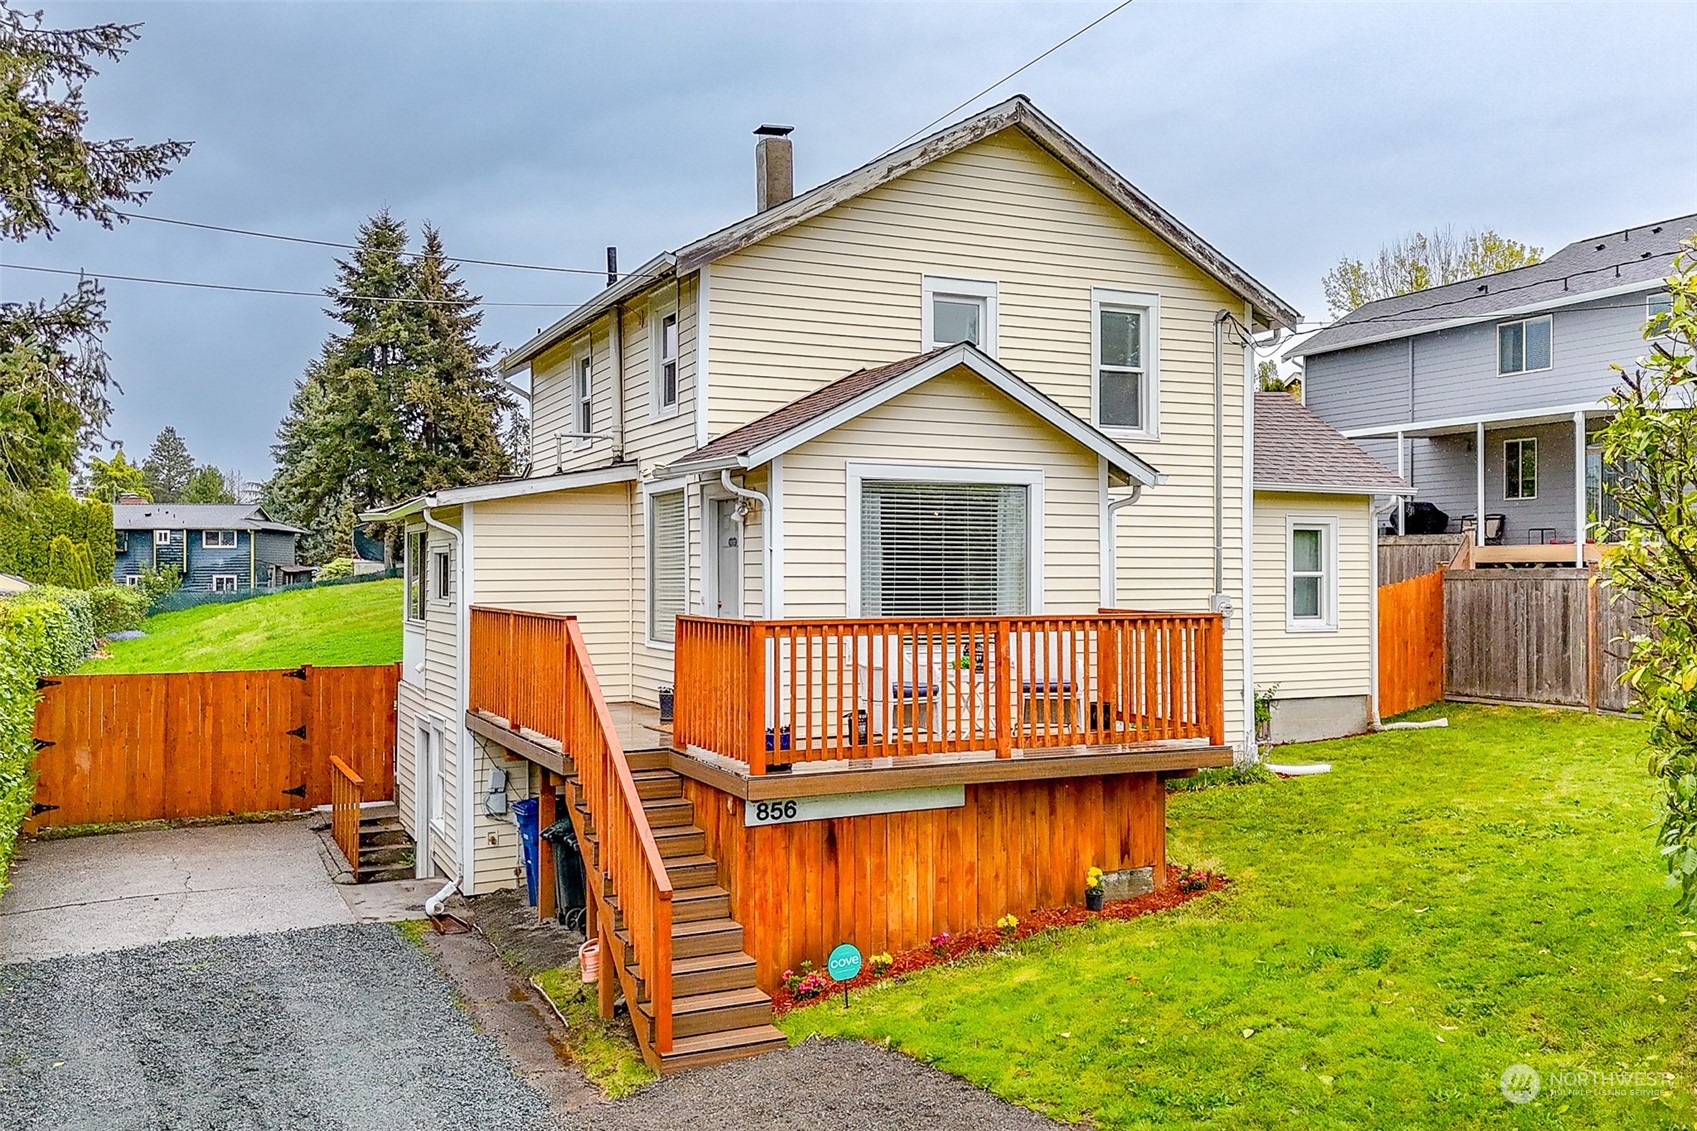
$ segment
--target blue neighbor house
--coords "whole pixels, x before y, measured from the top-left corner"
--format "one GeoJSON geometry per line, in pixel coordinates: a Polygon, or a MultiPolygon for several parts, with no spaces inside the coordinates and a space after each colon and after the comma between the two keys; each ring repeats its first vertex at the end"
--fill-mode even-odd
{"type": "Polygon", "coordinates": [[[119,503],[112,508],[116,545],[113,580],[121,584],[136,584],[147,570],[174,567],[181,571],[183,590],[229,592],[275,587],[308,578],[311,569],[296,564],[296,541],[301,529],[274,521],[258,505],[119,503]]]}

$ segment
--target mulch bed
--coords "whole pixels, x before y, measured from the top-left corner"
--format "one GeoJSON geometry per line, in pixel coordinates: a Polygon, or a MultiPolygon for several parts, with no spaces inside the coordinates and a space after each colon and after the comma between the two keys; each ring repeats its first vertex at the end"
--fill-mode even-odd
{"type": "MultiPolygon", "coordinates": [[[[870,955],[863,956],[866,962],[861,974],[846,983],[829,982],[827,991],[821,995],[799,1000],[784,986],[778,986],[771,998],[774,1016],[842,997],[845,986],[851,991],[975,954],[993,951],[999,947],[1045,931],[1073,927],[1096,920],[1127,920],[1175,908],[1201,895],[1225,888],[1231,881],[1219,873],[1208,871],[1191,872],[1169,863],[1168,886],[1131,899],[1109,902],[1101,912],[1092,912],[1081,906],[1032,910],[1018,916],[1018,925],[1011,933],[989,926],[938,937],[940,941],[892,954],[893,966],[877,975],[870,970],[870,955]],[[1179,878],[1186,877],[1186,890],[1180,886],[1179,878]]],[[[823,970],[823,962],[814,967],[823,970]]]]}

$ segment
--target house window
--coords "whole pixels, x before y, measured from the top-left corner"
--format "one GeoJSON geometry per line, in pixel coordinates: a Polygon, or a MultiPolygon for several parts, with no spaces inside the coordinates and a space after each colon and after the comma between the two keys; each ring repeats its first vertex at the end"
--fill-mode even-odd
{"type": "Polygon", "coordinates": [[[669,644],[675,640],[676,617],[686,612],[687,590],[687,512],[684,491],[679,490],[653,493],[649,497],[648,536],[648,634],[651,641],[669,644]]]}
{"type": "Polygon", "coordinates": [[[587,354],[578,360],[576,372],[574,393],[576,412],[576,430],[579,434],[580,443],[587,444],[589,440],[587,435],[593,431],[592,391],[592,355],[587,354]]]}
{"type": "Polygon", "coordinates": [[[444,602],[449,600],[451,593],[451,584],[449,566],[449,553],[445,551],[437,551],[432,555],[431,568],[434,574],[434,596],[437,601],[444,602]]]}
{"type": "Polygon", "coordinates": [[[654,392],[656,413],[668,414],[677,407],[679,390],[679,331],[678,314],[674,311],[663,314],[655,328],[653,347],[655,358],[655,388],[654,392]]]}
{"type": "Polygon", "coordinates": [[[423,622],[425,618],[425,595],[427,591],[426,546],[426,531],[414,530],[407,533],[405,559],[406,581],[406,620],[413,622],[423,622]]]}
{"type": "Polygon", "coordinates": [[[1550,369],[1552,362],[1552,317],[1546,316],[1498,325],[1499,375],[1507,375],[1550,369]]]}
{"type": "Polygon", "coordinates": [[[1665,294],[1652,295],[1647,299],[1646,308],[1646,319],[1647,323],[1659,317],[1672,315],[1672,300],[1670,295],[1665,294]]]}
{"type": "Polygon", "coordinates": [[[238,588],[238,579],[236,574],[217,574],[212,576],[212,593],[235,592],[238,588]]]}
{"type": "Polygon", "coordinates": [[[1134,433],[1151,438],[1158,436],[1157,379],[1156,367],[1157,353],[1158,296],[1097,289],[1092,291],[1094,396],[1098,426],[1121,433],[1134,433]]]}
{"type": "Polygon", "coordinates": [[[1287,628],[1296,631],[1324,631],[1337,628],[1335,559],[1336,524],[1328,520],[1301,520],[1291,519],[1287,529],[1287,628]]]}
{"type": "Polygon", "coordinates": [[[154,542],[155,546],[167,546],[171,544],[171,531],[164,529],[159,529],[154,531],[154,542]]]}
{"type": "Polygon", "coordinates": [[[423,780],[421,787],[426,795],[423,807],[431,827],[438,833],[445,832],[444,801],[448,788],[447,771],[442,750],[443,731],[439,725],[420,719],[416,724],[415,739],[419,747],[419,760],[422,764],[423,780]]]}
{"type": "Polygon", "coordinates": [[[237,544],[237,532],[233,530],[205,530],[203,534],[203,548],[234,548],[237,544]]]}
{"type": "Polygon", "coordinates": [[[928,350],[968,341],[993,357],[997,347],[997,283],[990,281],[925,276],[922,280],[922,349],[928,350]]]}
{"type": "Polygon", "coordinates": [[[123,579],[125,585],[133,587],[140,585],[143,579],[140,575],[134,574],[126,574],[123,579]]]}
{"type": "Polygon", "coordinates": [[[124,531],[117,531],[115,534],[115,552],[120,555],[128,553],[128,532],[124,531]]]}
{"type": "Polygon", "coordinates": [[[868,479],[860,484],[860,616],[991,616],[1024,614],[1031,609],[1031,487],[1021,483],[922,482],[868,479]]]}
{"type": "Polygon", "coordinates": [[[1510,439],[1504,442],[1504,475],[1503,498],[1507,500],[1529,500],[1537,498],[1537,442],[1535,438],[1510,439]]]}

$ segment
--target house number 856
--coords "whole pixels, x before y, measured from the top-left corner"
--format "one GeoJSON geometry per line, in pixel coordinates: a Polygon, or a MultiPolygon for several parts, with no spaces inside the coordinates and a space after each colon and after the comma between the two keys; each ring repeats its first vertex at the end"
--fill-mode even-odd
{"type": "Polygon", "coordinates": [[[767,822],[795,820],[798,813],[797,803],[793,800],[786,801],[756,802],[755,817],[758,822],[767,822]]]}

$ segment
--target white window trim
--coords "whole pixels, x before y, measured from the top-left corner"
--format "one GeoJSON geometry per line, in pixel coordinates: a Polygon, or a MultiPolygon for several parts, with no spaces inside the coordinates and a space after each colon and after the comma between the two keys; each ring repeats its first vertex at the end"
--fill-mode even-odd
{"type": "Polygon", "coordinates": [[[928,352],[937,347],[933,342],[933,300],[937,297],[956,297],[978,299],[984,302],[985,313],[983,333],[984,340],[977,348],[992,358],[998,357],[999,285],[997,281],[926,274],[922,276],[922,332],[920,352],[928,352]]]}
{"type": "Polygon", "coordinates": [[[139,574],[126,574],[123,579],[123,583],[127,586],[133,587],[140,585],[143,579],[139,574]]]}
{"type": "Polygon", "coordinates": [[[168,529],[155,529],[154,536],[154,546],[169,546],[171,543],[171,531],[168,529]]]}
{"type": "Polygon", "coordinates": [[[675,298],[653,304],[649,312],[649,363],[650,379],[649,400],[651,419],[668,419],[677,416],[683,399],[682,394],[682,321],[679,303],[675,298]],[[678,349],[675,361],[678,367],[676,397],[670,404],[661,404],[662,375],[661,371],[664,321],[669,316],[676,316],[678,331],[678,349]]]}
{"type": "MultiPolygon", "coordinates": [[[[429,547],[427,534],[419,540],[419,561],[415,561],[412,552],[414,541],[425,529],[421,527],[410,527],[405,530],[403,546],[403,622],[406,627],[422,631],[426,620],[421,606],[419,616],[414,616],[414,606],[411,596],[411,583],[420,566],[428,562],[429,547]]],[[[428,570],[425,577],[420,578],[420,588],[426,590],[427,601],[428,570]]]]}
{"type": "Polygon", "coordinates": [[[416,723],[415,739],[424,743],[423,771],[423,803],[418,806],[424,811],[426,821],[434,834],[445,838],[447,834],[445,810],[445,802],[448,784],[446,780],[443,746],[446,727],[435,719],[421,720],[416,723]]]}
{"type": "Polygon", "coordinates": [[[1285,575],[1286,630],[1293,633],[1335,633],[1339,631],[1338,520],[1330,516],[1287,515],[1284,547],[1285,575]],[[1322,566],[1324,576],[1321,588],[1322,616],[1318,618],[1297,618],[1294,612],[1294,561],[1292,549],[1294,533],[1298,530],[1322,530],[1322,566]]]}
{"type": "Polygon", "coordinates": [[[862,484],[866,480],[956,484],[1019,485],[1028,487],[1027,510],[1029,531],[1027,615],[1041,615],[1044,611],[1044,471],[1040,468],[995,466],[888,463],[850,460],[845,463],[846,489],[845,527],[846,531],[845,584],[846,616],[861,617],[861,524],[862,484]]]}
{"type": "Polygon", "coordinates": [[[236,548],[239,544],[239,534],[234,530],[203,530],[202,548],[236,548]],[[230,541],[226,543],[222,539],[225,534],[230,535],[230,541]],[[214,534],[219,536],[217,541],[210,540],[214,534]]]}
{"type": "Polygon", "coordinates": [[[453,568],[452,549],[427,549],[431,570],[426,579],[429,585],[429,601],[438,604],[450,604],[453,600],[452,570],[453,568]]]}
{"type": "Polygon", "coordinates": [[[1553,369],[1554,355],[1553,314],[1545,314],[1519,319],[1513,319],[1495,323],[1496,343],[1498,357],[1497,376],[1502,377],[1516,377],[1531,373],[1546,372],[1553,369]],[[1501,330],[1505,327],[1515,325],[1522,325],[1522,360],[1524,364],[1526,353],[1526,338],[1525,327],[1531,323],[1541,321],[1550,323],[1550,340],[1549,363],[1539,368],[1526,368],[1510,371],[1503,371],[1502,364],[1501,330]]]}
{"type": "Polygon", "coordinates": [[[239,590],[239,579],[237,574],[214,574],[211,578],[212,592],[234,592],[239,590]],[[228,582],[227,588],[220,588],[220,582],[228,582]]]}
{"type": "Polygon", "coordinates": [[[1535,436],[1506,438],[1502,442],[1503,462],[1501,490],[1500,494],[1504,504],[1537,501],[1541,471],[1538,465],[1538,442],[1535,436]],[[1509,475],[1508,448],[1510,444],[1522,444],[1532,444],[1534,458],[1533,485],[1533,493],[1513,496],[1509,496],[1507,491],[1509,475]]]}
{"type": "Polygon", "coordinates": [[[1107,434],[1117,439],[1136,439],[1154,441],[1160,440],[1159,377],[1160,310],[1158,294],[1093,287],[1091,291],[1091,349],[1090,360],[1091,422],[1107,434]],[[1144,370],[1143,411],[1144,427],[1101,426],[1100,381],[1101,334],[1100,317],[1104,307],[1141,309],[1145,314],[1143,353],[1144,370]]]}
{"type": "Polygon", "coordinates": [[[684,558],[685,612],[690,611],[690,564],[693,547],[692,540],[693,532],[690,520],[690,479],[679,478],[642,485],[643,505],[643,581],[644,601],[642,630],[645,644],[649,649],[669,653],[675,652],[675,641],[658,640],[652,636],[654,595],[654,560],[652,540],[653,520],[653,497],[660,494],[681,493],[684,501],[684,558]]]}
{"type": "Polygon", "coordinates": [[[129,531],[115,531],[114,547],[117,554],[127,554],[129,551],[129,531]]]}
{"type": "MultiPolygon", "coordinates": [[[[587,433],[593,430],[593,420],[587,428],[583,417],[582,388],[580,380],[582,366],[587,362],[590,368],[589,395],[591,415],[593,417],[593,392],[594,388],[593,355],[593,340],[587,337],[581,349],[573,354],[569,377],[571,394],[571,433],[587,433]]],[[[571,447],[576,451],[590,447],[592,441],[585,435],[574,436],[571,447]]]]}

